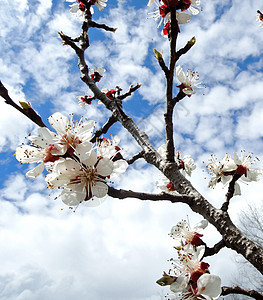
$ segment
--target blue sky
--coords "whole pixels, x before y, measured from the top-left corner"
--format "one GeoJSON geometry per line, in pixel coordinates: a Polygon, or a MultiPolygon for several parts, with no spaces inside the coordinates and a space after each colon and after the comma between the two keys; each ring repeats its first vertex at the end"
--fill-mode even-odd
{"type": "MultiPolygon", "coordinates": [[[[59,199],[55,201],[56,193],[47,190],[42,176],[33,181],[25,178],[24,174],[31,167],[19,165],[13,155],[17,146],[24,142],[28,133],[37,134],[35,126],[12,108],[0,100],[0,163],[1,167],[0,230],[1,255],[0,288],[0,299],[28,300],[39,299],[69,300],[73,299],[120,300],[153,300],[162,299],[167,290],[156,285],[155,281],[170,267],[167,260],[175,254],[168,236],[170,228],[187,215],[193,225],[202,219],[182,204],[152,203],[131,199],[120,201],[110,198],[97,208],[79,207],[75,213],[63,206],[59,199]]],[[[243,150],[252,152],[261,159],[257,167],[262,167],[263,151],[262,143],[263,113],[262,95],[263,47],[263,32],[256,22],[259,1],[214,1],[201,1],[202,10],[198,16],[192,16],[190,23],[182,26],[178,42],[179,48],[195,35],[197,44],[178,62],[185,70],[189,68],[199,73],[200,79],[207,87],[178,105],[175,112],[175,140],[176,148],[186,154],[192,155],[198,167],[191,177],[191,181],[217,208],[222,204],[225,191],[221,186],[212,191],[207,189],[208,177],[203,171],[211,153],[215,153],[220,159],[227,153],[243,150]]],[[[80,32],[81,22],[70,13],[67,2],[46,0],[33,1],[21,0],[0,0],[0,78],[15,101],[29,101],[45,120],[50,114],[59,111],[65,114],[74,113],[76,120],[82,116],[97,121],[98,126],[104,123],[109,114],[103,106],[95,103],[83,109],[78,106],[76,97],[89,92],[80,79],[73,50],[62,45],[57,37],[58,30],[73,36],[80,32]]],[[[154,145],[158,147],[164,143],[164,123],[162,118],[165,92],[164,77],[153,54],[153,48],[163,51],[164,60],[168,60],[169,47],[167,40],[162,37],[154,21],[146,14],[154,9],[146,6],[148,1],[109,0],[106,8],[101,13],[95,8],[94,20],[119,29],[114,34],[95,29],[90,31],[91,46],[87,51],[86,58],[90,67],[104,67],[106,71],[98,87],[111,89],[118,85],[126,91],[130,84],[142,83],[142,87],[124,103],[125,110],[149,136],[154,145]]],[[[138,191],[157,192],[155,182],[160,174],[157,170],[139,161],[115,182],[115,186],[138,191]]],[[[224,284],[231,284],[238,275],[238,269],[234,262],[236,258],[235,253],[224,249],[217,257],[209,258],[211,272],[221,276],[224,284]]],[[[238,222],[238,211],[245,208],[248,202],[256,204],[261,201],[262,182],[241,186],[242,196],[234,198],[230,206],[231,219],[238,222]]],[[[115,125],[110,133],[119,135],[126,159],[141,150],[126,131],[115,125]]],[[[211,246],[221,238],[210,225],[205,231],[205,241],[211,246]]]]}

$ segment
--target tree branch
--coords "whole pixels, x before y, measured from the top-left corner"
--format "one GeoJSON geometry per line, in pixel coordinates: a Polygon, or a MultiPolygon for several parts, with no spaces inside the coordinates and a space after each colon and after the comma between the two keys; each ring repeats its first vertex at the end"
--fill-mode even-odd
{"type": "Polygon", "coordinates": [[[137,83],[136,85],[130,85],[128,92],[127,92],[123,94],[118,96],[117,98],[121,100],[123,100],[129,96],[134,92],[141,87],[141,84],[137,83]]]}
{"type": "Polygon", "coordinates": [[[23,108],[16,104],[10,97],[8,93],[8,91],[4,86],[0,80],[0,96],[4,98],[5,99],[5,103],[12,106],[17,110],[23,114],[37,125],[41,127],[46,127],[41,118],[35,111],[28,103],[24,103],[26,104],[26,108],[23,108]]]}
{"type": "Polygon", "coordinates": [[[166,78],[168,78],[170,73],[169,69],[168,68],[165,64],[165,63],[162,57],[156,57],[161,68],[165,74],[166,78]]]}
{"type": "Polygon", "coordinates": [[[116,117],[112,115],[108,120],[101,128],[96,131],[94,135],[90,141],[91,143],[95,143],[97,138],[99,138],[102,134],[106,134],[110,127],[117,122],[117,121],[116,117]]]}
{"type": "Polygon", "coordinates": [[[167,102],[166,107],[166,112],[164,116],[165,121],[166,139],[166,157],[167,161],[171,162],[175,162],[175,157],[174,159],[175,153],[173,135],[173,114],[174,104],[172,103],[173,93],[173,85],[174,71],[176,60],[176,45],[178,33],[178,23],[176,17],[176,10],[172,6],[171,11],[171,22],[170,45],[170,54],[169,73],[167,77],[166,98],[167,102]]]}
{"type": "Polygon", "coordinates": [[[108,26],[104,24],[99,24],[93,21],[89,21],[88,23],[88,27],[92,27],[101,28],[107,31],[115,32],[117,29],[118,28],[113,28],[108,26]]]}
{"type": "Polygon", "coordinates": [[[127,160],[126,160],[129,165],[130,165],[140,158],[143,158],[144,152],[145,151],[140,151],[140,152],[134,155],[131,159],[127,160]]]}
{"type": "Polygon", "coordinates": [[[222,291],[221,296],[225,296],[231,294],[238,294],[245,295],[258,300],[262,300],[263,298],[263,294],[258,292],[254,290],[246,290],[241,288],[237,286],[233,286],[235,287],[222,287],[222,291]]]}
{"type": "Polygon", "coordinates": [[[134,198],[142,200],[161,201],[169,201],[173,203],[180,202],[188,204],[192,201],[192,198],[188,196],[184,195],[173,195],[165,193],[155,194],[145,193],[135,192],[130,190],[116,189],[112,187],[109,187],[108,194],[110,196],[114,198],[123,199],[130,198],[134,198]]]}
{"type": "Polygon", "coordinates": [[[214,245],[214,247],[210,248],[206,246],[205,250],[204,257],[211,256],[217,254],[220,250],[226,246],[224,240],[221,240],[221,241],[214,245]]]}
{"type": "Polygon", "coordinates": [[[195,37],[194,37],[190,40],[189,40],[185,46],[176,52],[176,62],[180,57],[180,56],[188,52],[194,45],[196,41],[195,37]]]}
{"type": "MultiPolygon", "coordinates": [[[[192,185],[179,171],[177,164],[164,160],[155,149],[149,140],[148,136],[142,131],[138,127],[131,118],[124,113],[122,108],[118,107],[115,101],[111,101],[105,94],[100,91],[93,80],[88,76],[88,68],[85,62],[84,51],[75,51],[79,59],[78,65],[81,73],[81,78],[83,82],[85,82],[97,98],[102,101],[107,108],[112,111],[117,120],[127,129],[144,152],[144,158],[148,163],[153,165],[161,171],[173,184],[177,192],[185,196],[169,198],[167,200],[177,199],[175,202],[183,201],[188,204],[193,211],[199,213],[213,225],[215,226],[224,239],[226,246],[241,254],[263,274],[263,249],[245,237],[236,227],[231,221],[227,212],[217,209],[210,204],[192,185]]],[[[113,194],[114,189],[110,188],[109,192],[112,196],[119,197],[130,197],[135,194],[130,192],[113,194]]],[[[170,96],[167,100],[172,99],[171,92],[170,96]]],[[[135,195],[138,197],[140,193],[135,195]]],[[[147,194],[146,198],[150,198],[147,194]]]]}
{"type": "Polygon", "coordinates": [[[227,211],[230,203],[231,198],[234,196],[235,188],[235,184],[237,180],[242,176],[238,174],[234,174],[234,175],[230,183],[229,184],[228,191],[225,197],[225,201],[222,206],[220,210],[227,211]]]}

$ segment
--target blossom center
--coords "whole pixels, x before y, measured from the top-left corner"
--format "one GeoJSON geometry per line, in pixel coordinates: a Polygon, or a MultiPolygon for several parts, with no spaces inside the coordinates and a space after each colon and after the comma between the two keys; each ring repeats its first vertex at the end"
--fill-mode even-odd
{"type": "Polygon", "coordinates": [[[248,168],[246,168],[246,167],[242,165],[238,165],[236,170],[235,173],[241,176],[244,175],[246,176],[248,168]]]}

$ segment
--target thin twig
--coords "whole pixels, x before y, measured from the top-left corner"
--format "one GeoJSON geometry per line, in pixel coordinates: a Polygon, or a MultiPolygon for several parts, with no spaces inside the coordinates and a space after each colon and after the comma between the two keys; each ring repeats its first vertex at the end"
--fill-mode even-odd
{"type": "Polygon", "coordinates": [[[36,124],[41,127],[46,127],[41,118],[29,104],[28,103],[27,108],[23,108],[16,104],[10,97],[8,93],[8,91],[4,86],[0,80],[0,96],[4,98],[6,104],[10,105],[23,114],[32,121],[36,124]]]}
{"type": "Polygon", "coordinates": [[[186,53],[194,46],[195,42],[195,38],[194,37],[190,40],[189,40],[185,46],[176,52],[176,59],[177,61],[180,57],[182,55],[186,53]]]}
{"type": "Polygon", "coordinates": [[[122,94],[117,97],[118,99],[123,100],[129,96],[134,92],[141,87],[141,84],[137,83],[136,85],[130,85],[129,89],[126,93],[122,94]]]}
{"type": "Polygon", "coordinates": [[[231,198],[234,196],[235,188],[235,184],[237,180],[242,176],[238,174],[234,174],[234,175],[230,183],[229,184],[228,191],[225,197],[225,201],[222,206],[220,210],[227,211],[230,203],[231,198]]]}
{"type": "Polygon", "coordinates": [[[94,135],[90,141],[91,143],[95,143],[97,138],[99,138],[102,134],[106,134],[111,126],[117,122],[117,121],[116,117],[112,115],[108,120],[101,128],[96,131],[94,135]]]}
{"type": "Polygon", "coordinates": [[[141,158],[143,158],[144,151],[140,151],[140,152],[136,154],[131,158],[128,160],[126,160],[129,165],[130,165],[136,161],[137,160],[141,158]]]}
{"type": "Polygon", "coordinates": [[[204,257],[209,256],[211,256],[218,253],[220,250],[226,246],[224,240],[221,240],[221,241],[214,245],[214,247],[210,248],[206,246],[205,250],[204,257]]]}
{"type": "Polygon", "coordinates": [[[88,26],[89,27],[101,28],[107,31],[115,32],[118,29],[116,28],[110,27],[104,24],[100,24],[93,21],[89,21],[88,26]]]}
{"type": "Polygon", "coordinates": [[[171,8],[171,21],[170,44],[170,55],[169,72],[169,76],[166,77],[167,81],[166,92],[166,98],[167,102],[166,107],[166,112],[164,115],[165,122],[166,138],[166,158],[168,162],[175,162],[175,157],[174,159],[175,153],[173,133],[173,116],[174,104],[172,103],[173,95],[173,85],[174,71],[176,60],[176,47],[178,32],[178,23],[176,17],[176,13],[175,8],[171,8]]]}

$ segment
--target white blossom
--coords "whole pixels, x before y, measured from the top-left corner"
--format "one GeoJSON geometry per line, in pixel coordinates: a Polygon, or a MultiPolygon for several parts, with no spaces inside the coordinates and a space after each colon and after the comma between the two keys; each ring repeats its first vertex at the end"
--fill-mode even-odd
{"type": "MultiPolygon", "coordinates": [[[[193,159],[190,155],[186,155],[182,158],[180,158],[180,154],[181,154],[178,150],[175,154],[175,160],[179,167],[181,173],[185,176],[186,174],[190,177],[192,172],[195,168],[196,170],[196,166],[193,159]]],[[[161,157],[165,159],[166,155],[166,145],[164,144],[160,146],[157,151],[161,156],[161,157]]]]}
{"type": "MultiPolygon", "coordinates": [[[[217,183],[221,182],[224,186],[230,182],[235,175],[236,181],[239,180],[244,182],[259,181],[259,176],[263,174],[263,170],[260,168],[251,168],[251,165],[258,161],[257,157],[252,161],[252,154],[244,155],[244,151],[241,151],[241,156],[239,157],[235,151],[232,160],[231,156],[227,153],[224,158],[220,161],[213,155],[212,156],[211,161],[207,166],[213,176],[210,181],[208,186],[213,189],[217,183]]],[[[234,195],[241,195],[241,190],[239,184],[235,181],[234,191],[234,195]]]]}
{"type": "Polygon", "coordinates": [[[109,0],[93,0],[90,2],[94,3],[94,1],[97,7],[98,7],[99,11],[101,11],[107,6],[106,2],[109,0]]]}
{"type": "MultiPolygon", "coordinates": [[[[79,20],[81,21],[85,21],[85,6],[81,1],[75,0],[66,0],[66,2],[70,2],[74,4],[69,5],[70,7],[70,12],[75,15],[76,15],[79,20]]],[[[93,7],[90,7],[90,13],[93,14],[94,12],[94,11],[93,7]]]]}
{"type": "Polygon", "coordinates": [[[207,166],[207,167],[211,172],[212,175],[216,175],[211,178],[211,179],[209,183],[209,188],[214,188],[217,183],[221,181],[224,186],[233,178],[230,174],[230,173],[236,170],[237,166],[233,159],[232,159],[230,155],[226,154],[224,158],[220,161],[218,161],[217,157],[214,155],[211,156],[211,161],[207,166]]]}
{"type": "Polygon", "coordinates": [[[182,220],[172,227],[170,234],[171,237],[175,239],[180,239],[181,243],[187,244],[189,243],[195,246],[198,246],[202,244],[202,240],[200,239],[203,235],[199,233],[200,231],[204,229],[208,226],[208,222],[207,220],[203,220],[199,223],[194,226],[194,227],[192,231],[189,224],[186,220],[182,220]]]}
{"type": "Polygon", "coordinates": [[[194,90],[197,88],[203,88],[202,82],[198,82],[199,80],[199,76],[194,72],[189,69],[188,69],[186,75],[182,69],[181,65],[177,66],[175,70],[177,78],[182,83],[177,87],[181,88],[179,89],[189,97],[197,92],[194,90]]]}
{"type": "Polygon", "coordinates": [[[261,28],[263,28],[263,17],[261,13],[257,13],[256,17],[256,21],[260,24],[257,25],[261,28]]]}
{"type": "Polygon", "coordinates": [[[58,112],[51,115],[48,119],[50,125],[56,130],[57,134],[54,139],[53,143],[55,147],[60,149],[60,155],[64,155],[67,151],[70,154],[74,153],[76,155],[81,158],[82,155],[86,155],[92,148],[92,144],[90,142],[94,128],[95,124],[93,120],[83,122],[83,121],[74,122],[71,115],[70,121],[66,116],[58,112]]]}
{"type": "Polygon", "coordinates": [[[62,192],[60,196],[62,200],[66,205],[75,206],[85,201],[93,201],[93,197],[102,198],[108,193],[108,178],[113,174],[116,176],[125,171],[127,167],[127,162],[123,160],[119,160],[115,162],[106,157],[97,156],[96,151],[92,150],[89,154],[86,154],[86,159],[83,155],[81,162],[68,158],[63,161],[55,162],[54,164],[52,173],[47,175],[46,178],[49,188],[63,188],[62,192]]]}
{"type": "Polygon", "coordinates": [[[174,185],[172,183],[166,176],[163,175],[162,174],[156,182],[156,186],[163,192],[171,194],[176,196],[180,195],[175,189],[174,185]]]}

